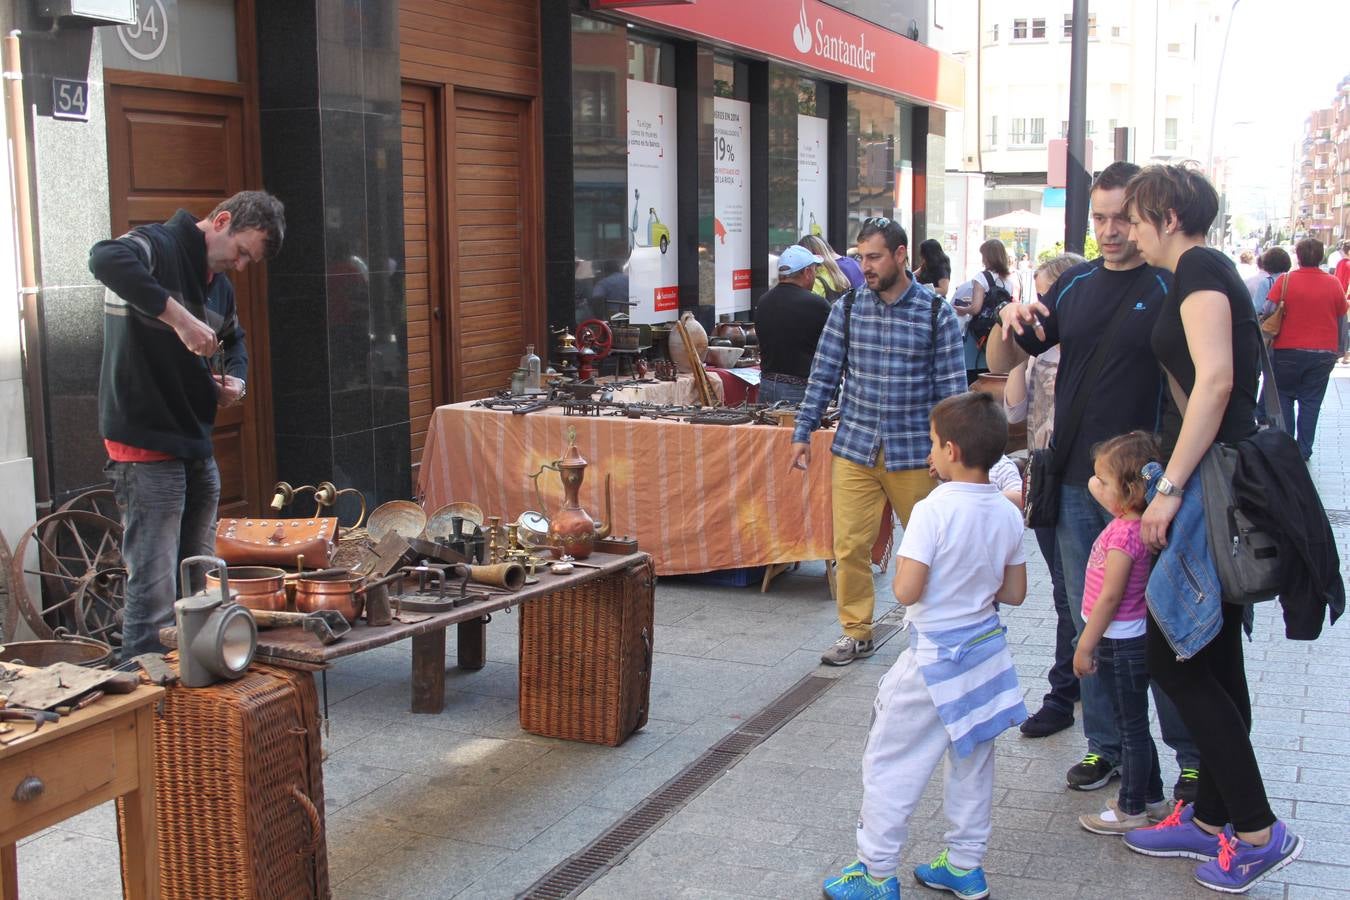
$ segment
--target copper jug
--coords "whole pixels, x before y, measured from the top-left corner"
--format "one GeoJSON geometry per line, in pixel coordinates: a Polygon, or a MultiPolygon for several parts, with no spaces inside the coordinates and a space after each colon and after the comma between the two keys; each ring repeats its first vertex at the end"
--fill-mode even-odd
{"type": "Polygon", "coordinates": [[[606,474],[606,523],[596,522],[579,504],[579,494],[588,463],[577,450],[575,428],[569,428],[567,434],[569,445],[563,457],[545,465],[532,475],[539,507],[549,519],[548,542],[553,557],[561,559],[586,559],[594,550],[596,541],[609,537],[612,525],[612,506],[610,476],[606,474]],[[546,470],[558,471],[566,496],[561,507],[554,514],[548,511],[539,489],[539,477],[546,470]]]}

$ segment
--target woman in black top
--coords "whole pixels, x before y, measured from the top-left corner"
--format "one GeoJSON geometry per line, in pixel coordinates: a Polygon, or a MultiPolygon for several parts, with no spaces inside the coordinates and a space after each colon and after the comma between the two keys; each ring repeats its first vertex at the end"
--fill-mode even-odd
{"type": "MultiPolygon", "coordinates": [[[[1201,173],[1185,167],[1153,165],[1136,175],[1126,187],[1126,206],[1131,222],[1130,236],[1149,264],[1172,270],[1174,279],[1152,334],[1152,347],[1170,383],[1171,415],[1165,416],[1162,437],[1165,476],[1143,517],[1142,538],[1155,552],[1166,545],[1168,528],[1181,505],[1181,492],[1200,483],[1195,471],[1214,441],[1237,441],[1254,433],[1261,337],[1250,296],[1232,261],[1205,244],[1205,235],[1218,211],[1218,194],[1201,173]]],[[[1174,702],[1202,755],[1196,804],[1179,810],[1159,827],[1126,834],[1127,847],[1153,856],[1217,857],[1196,869],[1197,881],[1219,891],[1239,892],[1297,857],[1303,843],[1272,813],[1250,739],[1251,708],[1242,655],[1241,632],[1244,607],[1224,601],[1221,631],[1191,659],[1180,663],[1150,613],[1146,623],[1148,673],[1174,702]]]]}

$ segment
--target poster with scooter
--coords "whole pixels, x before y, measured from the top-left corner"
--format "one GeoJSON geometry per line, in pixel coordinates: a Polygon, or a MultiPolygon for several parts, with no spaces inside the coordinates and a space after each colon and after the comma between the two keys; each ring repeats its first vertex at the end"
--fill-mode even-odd
{"type": "Polygon", "coordinates": [[[807,234],[825,237],[828,230],[827,212],[828,196],[828,119],[810,116],[798,115],[798,224],[794,241],[807,234]]]}
{"type": "Polygon", "coordinates": [[[638,304],[629,312],[632,323],[655,323],[675,320],[678,312],[677,194],[676,117],[676,90],[672,87],[630,80],[627,85],[628,97],[628,234],[629,256],[628,270],[630,298],[638,304]]]}
{"type": "Polygon", "coordinates": [[[713,142],[714,152],[714,211],[715,310],[718,315],[748,312],[750,308],[751,260],[747,229],[750,199],[750,187],[748,175],[750,104],[717,96],[714,100],[713,142]]]}

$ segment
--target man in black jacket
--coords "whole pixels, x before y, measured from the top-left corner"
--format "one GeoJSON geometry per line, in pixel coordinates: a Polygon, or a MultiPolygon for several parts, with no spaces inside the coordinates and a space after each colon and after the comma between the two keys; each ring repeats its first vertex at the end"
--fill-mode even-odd
{"type": "Polygon", "coordinates": [[[128,569],[122,641],[122,658],[159,650],[158,629],[172,622],[172,605],[177,596],[177,565],[182,558],[212,552],[219,484],[211,437],[217,408],[235,405],[245,396],[247,367],[245,336],[237,317],[232,285],[224,273],[276,255],[285,234],[282,202],[261,191],[243,191],[220,204],[201,221],[182,209],[164,224],[139,226],[118,239],[99,242],[90,250],[90,270],[105,287],[104,347],[99,396],[99,427],[110,459],[105,469],[113,483],[124,526],[122,553],[128,569]]]}
{"type": "Polygon", "coordinates": [[[824,259],[800,245],[792,245],[784,250],[779,259],[777,285],[766,292],[759,300],[754,313],[754,319],[761,357],[762,376],[758,397],[761,403],[791,402],[799,405],[804,395],[819,338],[830,312],[830,303],[812,291],[817,269],[824,259]]]}

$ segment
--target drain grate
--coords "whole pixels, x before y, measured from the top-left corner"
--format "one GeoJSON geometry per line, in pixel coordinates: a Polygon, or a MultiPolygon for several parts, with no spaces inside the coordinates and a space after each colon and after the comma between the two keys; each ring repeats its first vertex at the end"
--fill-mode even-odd
{"type": "Polygon", "coordinates": [[[662,824],[766,739],[837,682],[836,678],[808,675],[745,722],[655,791],[587,846],[556,866],[518,896],[518,900],[562,900],[575,896],[616,865],[662,824]]]}

